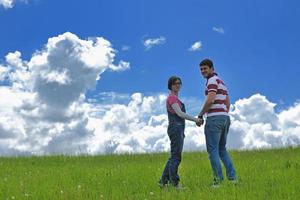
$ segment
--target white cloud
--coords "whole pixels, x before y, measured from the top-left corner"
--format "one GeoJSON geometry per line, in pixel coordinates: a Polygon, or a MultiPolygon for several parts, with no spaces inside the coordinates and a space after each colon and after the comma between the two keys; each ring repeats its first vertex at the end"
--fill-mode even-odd
{"type": "MultiPolygon", "coordinates": [[[[90,145],[90,152],[95,153],[123,153],[150,152],[165,151],[169,150],[169,140],[166,133],[167,127],[167,116],[165,112],[165,103],[166,95],[148,96],[143,96],[140,92],[132,95],[131,100],[126,104],[113,104],[99,115],[89,114],[98,117],[92,117],[90,121],[89,126],[95,130],[94,134],[96,138],[90,145]]],[[[232,106],[231,117],[232,121],[228,139],[228,147],[236,149],[245,149],[268,148],[281,147],[293,145],[300,145],[300,104],[296,104],[287,110],[277,113],[274,111],[275,104],[271,102],[263,95],[257,94],[250,97],[236,101],[232,106]]],[[[203,127],[199,128],[195,126],[193,122],[187,122],[186,126],[184,151],[205,150],[205,140],[203,127]]],[[[93,112],[98,112],[97,109],[89,109],[93,112]]],[[[195,107],[196,103],[189,102],[195,107]]],[[[188,111],[195,110],[189,107],[188,111]]]]}
{"type": "Polygon", "coordinates": [[[191,51],[197,51],[201,50],[202,44],[202,42],[200,41],[195,42],[188,50],[191,51]]]}
{"type": "Polygon", "coordinates": [[[41,154],[62,153],[73,154],[86,152],[88,139],[93,135],[93,130],[87,129],[88,119],[85,106],[85,92],[89,89],[93,89],[101,74],[108,69],[115,71],[122,71],[129,68],[129,63],[122,60],[118,66],[114,66],[114,59],[116,52],[111,46],[110,42],[102,38],[96,38],[92,40],[84,40],[80,39],[74,34],[68,32],[61,35],[49,39],[44,49],[36,52],[29,61],[22,61],[20,52],[9,53],[6,57],[6,62],[1,65],[1,81],[7,83],[0,86],[0,95],[6,98],[1,98],[0,102],[1,106],[0,113],[2,117],[0,119],[0,129],[2,133],[0,136],[0,144],[7,142],[7,151],[0,147],[5,152],[19,152],[27,154],[41,154]]]}
{"type": "MultiPolygon", "coordinates": [[[[135,152],[153,152],[169,150],[169,139],[166,132],[168,123],[165,107],[166,94],[157,94],[146,96],[142,93],[124,94],[109,92],[99,94],[90,99],[86,99],[85,92],[94,88],[102,73],[107,70],[120,71],[128,69],[129,65],[119,63],[115,67],[114,60],[116,53],[109,41],[102,38],[96,38],[92,40],[83,40],[71,33],[66,33],[49,39],[44,49],[37,51],[29,61],[22,60],[22,56],[20,52],[9,53],[5,59],[5,63],[0,64],[0,75],[1,79],[0,92],[0,141],[0,155],[9,155],[54,154],[58,153],[71,154],[87,153],[91,154],[135,152]]],[[[298,102],[289,108],[279,112],[275,110],[276,105],[261,94],[256,94],[250,97],[238,100],[232,105],[231,116],[232,122],[228,139],[228,147],[238,149],[267,148],[300,145],[300,103],[298,102]]],[[[186,125],[184,150],[205,150],[205,141],[202,127],[198,128],[190,121],[186,125]]],[[[200,108],[199,100],[190,98],[182,98],[188,108],[188,113],[193,114],[200,108]]]]}
{"type": "Polygon", "coordinates": [[[110,65],[109,68],[114,71],[124,71],[130,69],[130,63],[128,62],[124,62],[126,61],[121,60],[117,66],[113,64],[110,65]]]}
{"type": "MultiPolygon", "coordinates": [[[[136,93],[131,98],[128,104],[115,104],[108,108],[100,115],[93,115],[99,117],[91,118],[89,125],[94,128],[96,139],[90,145],[90,152],[94,153],[149,152],[164,151],[169,150],[169,140],[166,133],[167,123],[167,116],[165,112],[164,103],[166,95],[143,97],[141,93],[136,93]]],[[[233,104],[234,108],[231,113],[232,123],[228,139],[228,148],[243,149],[280,147],[300,144],[300,118],[299,114],[300,104],[297,104],[287,110],[277,113],[274,111],[275,104],[267,100],[265,96],[257,94],[248,98],[239,100],[233,104]]],[[[199,129],[192,122],[187,122],[184,150],[205,150],[205,140],[203,132],[203,127],[199,129]]],[[[98,112],[97,109],[89,109],[93,112],[98,112]]]]}
{"type": "MultiPolygon", "coordinates": [[[[160,94],[153,96],[144,96],[140,93],[135,93],[130,97],[130,101],[126,104],[115,104],[108,108],[106,110],[102,115],[90,114],[90,116],[99,116],[97,117],[91,117],[89,122],[89,127],[94,130],[95,139],[91,140],[90,147],[90,152],[95,153],[121,153],[128,152],[126,153],[139,152],[151,152],[164,151],[168,150],[169,143],[167,133],[166,135],[167,120],[167,116],[165,113],[165,104],[166,94],[160,94]]],[[[92,108],[96,105],[91,105],[90,112],[98,112],[98,110],[92,108]]]]}
{"type": "Polygon", "coordinates": [[[7,9],[10,8],[14,7],[13,6],[13,0],[0,0],[0,5],[7,9]]]}
{"type": "Polygon", "coordinates": [[[29,1],[27,0],[0,0],[0,6],[2,6],[6,9],[12,8],[16,2],[22,2],[26,3],[29,1]]]}
{"type": "Polygon", "coordinates": [[[6,76],[7,78],[8,71],[9,69],[7,67],[3,66],[0,65],[0,81],[5,81],[6,76]]]}
{"type": "MultiPolygon", "coordinates": [[[[5,117],[0,118],[1,141],[0,150],[4,155],[37,153],[41,154],[64,153],[70,154],[83,153],[97,154],[108,153],[127,153],[148,152],[169,151],[169,139],[166,133],[167,127],[167,117],[165,109],[166,94],[161,94],[146,96],[140,93],[135,93],[130,96],[123,94],[119,95],[115,93],[101,93],[98,101],[75,101],[64,112],[59,112],[52,108],[52,113],[47,108],[47,103],[45,108],[35,105],[36,97],[29,93],[13,93],[9,88],[1,88],[0,93],[11,99],[15,99],[16,102],[0,101],[1,113],[6,113],[5,117]],[[58,114],[63,117],[55,117],[51,114],[58,114]],[[19,126],[15,126],[17,120],[19,126]]],[[[289,109],[276,113],[274,109],[276,105],[260,94],[256,94],[250,97],[236,101],[232,106],[231,116],[232,122],[228,139],[228,148],[245,149],[279,147],[300,144],[300,104],[297,103],[289,109]]],[[[187,122],[186,126],[184,151],[205,150],[205,141],[203,127],[199,128],[191,122],[187,122]]],[[[189,113],[198,106],[196,102],[191,102],[190,98],[182,99],[193,106],[188,108],[189,113]]]]}
{"type": "Polygon", "coordinates": [[[154,46],[160,45],[165,43],[166,42],[166,38],[162,36],[158,38],[151,38],[145,39],[143,42],[144,47],[145,45],[146,50],[147,50],[153,47],[154,46]]]}
{"type": "Polygon", "coordinates": [[[298,102],[292,107],[286,110],[276,113],[274,109],[276,105],[268,100],[264,95],[256,94],[247,99],[242,99],[235,102],[233,111],[231,113],[232,121],[231,132],[228,143],[230,147],[242,149],[263,148],[280,147],[300,144],[300,135],[298,130],[300,129],[300,117],[299,113],[300,109],[300,105],[298,102]]]}
{"type": "Polygon", "coordinates": [[[132,48],[131,47],[127,45],[123,45],[121,49],[123,51],[128,51],[132,48]]]}
{"type": "Polygon", "coordinates": [[[213,31],[218,32],[216,33],[224,34],[225,32],[223,28],[221,27],[213,27],[213,29],[212,27],[213,31]]]}

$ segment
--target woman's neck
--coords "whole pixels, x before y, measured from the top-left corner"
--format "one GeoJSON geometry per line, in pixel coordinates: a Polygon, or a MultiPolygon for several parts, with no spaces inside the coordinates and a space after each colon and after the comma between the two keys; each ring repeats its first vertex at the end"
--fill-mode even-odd
{"type": "Polygon", "coordinates": [[[171,94],[177,96],[178,96],[178,92],[172,91],[171,90],[171,94]]]}

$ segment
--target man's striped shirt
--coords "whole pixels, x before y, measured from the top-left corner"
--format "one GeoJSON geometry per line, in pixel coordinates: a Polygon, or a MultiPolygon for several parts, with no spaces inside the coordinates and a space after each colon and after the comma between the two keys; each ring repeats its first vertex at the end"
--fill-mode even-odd
{"type": "Polygon", "coordinates": [[[208,95],[208,92],[216,92],[216,95],[214,103],[212,105],[207,113],[207,117],[211,116],[220,115],[228,115],[228,112],[226,106],[226,98],[228,94],[227,88],[224,83],[218,76],[215,72],[212,76],[207,79],[205,94],[206,95],[208,95]]]}

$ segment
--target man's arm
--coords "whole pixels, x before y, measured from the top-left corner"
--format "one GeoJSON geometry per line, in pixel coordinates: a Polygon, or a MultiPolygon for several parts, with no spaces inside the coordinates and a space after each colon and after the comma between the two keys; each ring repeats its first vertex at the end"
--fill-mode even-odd
{"type": "Polygon", "coordinates": [[[227,111],[228,113],[230,109],[230,100],[228,95],[226,95],[226,104],[225,102],[227,111]]]}
{"type": "Polygon", "coordinates": [[[202,109],[199,114],[198,117],[202,117],[205,113],[209,111],[210,108],[214,102],[215,101],[216,93],[215,91],[210,91],[212,92],[208,92],[208,94],[206,98],[205,102],[202,109]]]}

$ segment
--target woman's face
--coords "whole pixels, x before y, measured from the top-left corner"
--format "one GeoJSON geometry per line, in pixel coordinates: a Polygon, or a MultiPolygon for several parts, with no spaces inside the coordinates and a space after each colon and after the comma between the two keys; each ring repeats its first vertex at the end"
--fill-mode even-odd
{"type": "Polygon", "coordinates": [[[182,84],[180,80],[178,78],[172,85],[172,91],[175,92],[179,92],[180,89],[182,84]]]}

